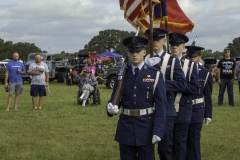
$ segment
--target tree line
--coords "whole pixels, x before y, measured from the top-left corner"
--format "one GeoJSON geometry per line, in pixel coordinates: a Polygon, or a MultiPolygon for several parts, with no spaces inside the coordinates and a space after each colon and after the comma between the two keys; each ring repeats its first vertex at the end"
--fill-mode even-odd
{"type": "MultiPolygon", "coordinates": [[[[122,45],[122,42],[124,38],[135,35],[135,32],[131,32],[119,30],[111,29],[106,29],[108,30],[99,31],[98,35],[94,36],[88,43],[84,45],[84,48],[74,53],[66,53],[63,51],[60,53],[54,55],[54,57],[67,57],[65,56],[73,57],[77,56],[79,54],[87,54],[94,51],[100,53],[108,51],[114,52],[120,54],[124,56],[126,55],[126,47],[122,45]]],[[[14,52],[19,52],[22,60],[26,60],[29,53],[38,52],[46,52],[47,51],[43,51],[33,43],[23,42],[14,43],[11,41],[4,41],[4,40],[0,38],[0,60],[7,59],[11,59],[14,52]]],[[[237,56],[240,56],[239,52],[240,50],[240,37],[236,37],[232,42],[227,44],[226,47],[230,48],[231,52],[231,57],[233,58],[237,56]]],[[[218,51],[212,52],[212,50],[211,49],[207,49],[202,52],[202,58],[209,57],[215,57],[216,59],[220,59],[223,53],[222,51],[218,51]]],[[[147,53],[149,53],[150,49],[148,44],[147,49],[147,53]]]]}

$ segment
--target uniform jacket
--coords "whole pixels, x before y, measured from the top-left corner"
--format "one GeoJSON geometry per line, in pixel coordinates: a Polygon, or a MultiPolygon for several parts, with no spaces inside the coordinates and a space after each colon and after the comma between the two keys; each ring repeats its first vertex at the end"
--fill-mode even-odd
{"type": "MultiPolygon", "coordinates": [[[[150,114],[137,117],[131,117],[126,115],[120,114],[116,132],[115,140],[122,144],[131,145],[135,146],[148,145],[152,143],[152,136],[156,135],[162,138],[164,133],[165,126],[166,112],[166,105],[167,101],[166,96],[166,89],[162,74],[160,74],[158,82],[153,94],[153,87],[156,77],[157,69],[147,66],[145,63],[135,80],[134,74],[133,76],[131,65],[128,69],[124,80],[122,96],[120,102],[120,106],[127,109],[143,109],[155,106],[155,110],[153,114],[150,114]]],[[[112,101],[115,92],[118,84],[117,76],[116,78],[114,87],[110,102],[112,101]]]]}
{"type": "Polygon", "coordinates": [[[193,99],[202,98],[204,97],[204,102],[202,103],[196,104],[192,106],[192,114],[191,123],[202,123],[204,118],[212,118],[212,90],[213,80],[211,72],[207,69],[199,65],[198,70],[199,70],[198,74],[199,78],[198,80],[199,84],[199,91],[197,95],[192,96],[193,99]],[[209,75],[206,83],[204,88],[204,85],[206,78],[208,71],[209,73],[209,75]]]}
{"type": "MultiPolygon", "coordinates": [[[[183,92],[182,90],[182,95],[180,100],[179,113],[178,111],[177,116],[175,119],[175,123],[187,123],[191,122],[192,110],[192,97],[193,95],[197,95],[199,91],[198,83],[198,79],[197,66],[193,61],[190,61],[188,66],[188,70],[186,75],[186,79],[187,85],[185,90],[183,92]],[[189,74],[190,68],[192,63],[194,63],[192,73],[189,81],[189,74]]],[[[185,59],[183,56],[180,60],[181,65],[184,66],[185,59]]]]}
{"type": "MultiPolygon", "coordinates": [[[[176,112],[174,105],[175,95],[174,97],[174,92],[180,92],[185,90],[186,88],[186,82],[185,77],[180,65],[178,58],[175,58],[175,61],[173,75],[173,81],[170,79],[172,64],[174,56],[170,56],[165,73],[165,80],[167,95],[167,108],[166,113],[167,111],[167,116],[175,116],[177,115],[176,112]]],[[[161,70],[161,68],[165,54],[167,53],[165,52],[160,56],[161,60],[160,63],[154,66],[156,68],[161,70]]],[[[158,57],[158,55],[153,56],[156,57],[158,57]]]]}

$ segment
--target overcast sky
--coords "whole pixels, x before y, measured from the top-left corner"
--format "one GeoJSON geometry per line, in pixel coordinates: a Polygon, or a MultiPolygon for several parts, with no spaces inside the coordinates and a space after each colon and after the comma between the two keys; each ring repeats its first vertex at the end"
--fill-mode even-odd
{"type": "MultiPolygon", "coordinates": [[[[0,38],[4,39],[4,41],[12,41],[13,43],[24,42],[35,43],[36,46],[51,53],[59,53],[63,51],[71,53],[76,52],[84,48],[84,45],[88,43],[94,35],[98,35],[99,30],[114,29],[129,31],[136,31],[123,17],[123,12],[119,7],[119,0],[43,0],[39,1],[33,0],[0,0],[0,38]]],[[[239,0],[177,0],[182,9],[185,13],[195,25],[192,32],[186,34],[190,39],[189,45],[193,41],[196,35],[198,35],[197,45],[216,51],[216,50],[221,51],[235,38],[240,36],[240,29],[238,28],[240,25],[240,5],[239,0]]]]}

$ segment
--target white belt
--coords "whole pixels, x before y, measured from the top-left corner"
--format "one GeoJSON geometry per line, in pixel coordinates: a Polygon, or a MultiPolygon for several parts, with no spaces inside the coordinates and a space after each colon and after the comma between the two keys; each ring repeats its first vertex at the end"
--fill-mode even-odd
{"type": "Polygon", "coordinates": [[[203,103],[203,98],[200,98],[192,100],[192,105],[199,104],[199,103],[203,103]]]}
{"type": "Polygon", "coordinates": [[[140,116],[149,114],[153,113],[153,107],[149,107],[151,108],[141,109],[128,109],[122,108],[122,114],[130,116],[140,116]]]}

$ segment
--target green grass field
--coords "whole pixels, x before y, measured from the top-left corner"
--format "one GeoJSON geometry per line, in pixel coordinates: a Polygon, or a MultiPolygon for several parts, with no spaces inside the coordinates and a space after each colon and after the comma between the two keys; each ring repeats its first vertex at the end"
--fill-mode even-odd
{"type": "MultiPolygon", "coordinates": [[[[9,112],[5,111],[8,95],[2,85],[0,103],[1,108],[0,113],[0,160],[77,160],[119,160],[119,156],[118,143],[114,141],[115,132],[118,116],[112,118],[108,118],[105,112],[105,106],[111,94],[111,90],[102,85],[98,86],[101,94],[102,104],[98,106],[90,106],[82,107],[77,104],[76,94],[78,89],[78,86],[67,86],[61,83],[59,85],[56,81],[50,83],[50,88],[51,92],[44,100],[43,110],[36,110],[32,109],[32,105],[31,98],[29,94],[30,84],[24,84],[24,91],[20,98],[19,105],[19,111],[13,110],[13,104],[9,112]]],[[[235,95],[235,107],[229,107],[226,93],[223,106],[218,108],[217,104],[218,86],[215,82],[213,94],[213,117],[212,121],[208,126],[204,123],[202,133],[202,160],[240,160],[240,139],[240,134],[240,105],[238,89],[237,83],[235,83],[234,91],[235,95]]]]}

